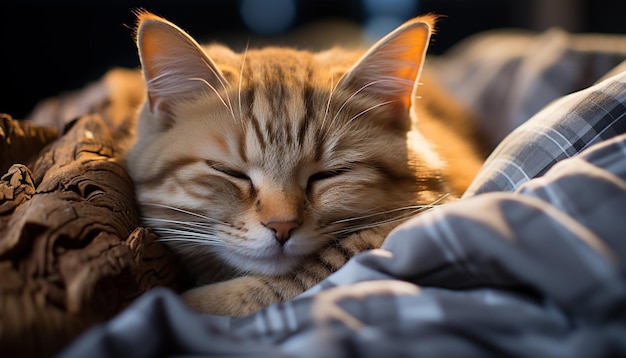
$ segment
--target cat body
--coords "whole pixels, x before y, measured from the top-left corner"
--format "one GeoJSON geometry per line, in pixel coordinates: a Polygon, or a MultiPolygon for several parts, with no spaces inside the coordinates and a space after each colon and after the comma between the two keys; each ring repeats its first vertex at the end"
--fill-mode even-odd
{"type": "MultiPolygon", "coordinates": [[[[435,204],[451,200],[456,183],[446,179],[448,173],[444,162],[419,130],[415,103],[417,82],[421,72],[434,18],[427,16],[410,21],[366,51],[349,51],[337,48],[317,53],[286,48],[265,48],[236,53],[221,45],[201,46],[177,26],[146,12],[139,14],[137,40],[147,91],[146,101],[138,116],[137,141],[126,159],[135,186],[143,219],[177,255],[198,286],[182,295],[191,307],[201,312],[224,315],[247,315],[267,305],[291,299],[341,267],[348,259],[362,251],[379,247],[391,229],[407,218],[435,204]]],[[[439,132],[439,124],[424,128],[439,132]]]]}

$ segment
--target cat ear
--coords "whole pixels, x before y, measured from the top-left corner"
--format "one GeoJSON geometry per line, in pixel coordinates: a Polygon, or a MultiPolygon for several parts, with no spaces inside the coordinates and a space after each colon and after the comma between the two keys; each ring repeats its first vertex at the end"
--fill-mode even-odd
{"type": "Polygon", "coordinates": [[[385,101],[389,101],[400,106],[399,110],[408,111],[410,107],[416,84],[420,76],[433,27],[436,17],[431,15],[426,15],[409,20],[373,45],[341,79],[337,86],[346,89],[351,93],[359,92],[385,101]]]}
{"type": "Polygon", "coordinates": [[[227,82],[214,63],[204,52],[201,47],[196,41],[177,26],[162,18],[147,12],[140,12],[138,16],[137,36],[136,40],[147,89],[150,112],[169,121],[171,107],[176,101],[194,98],[199,93],[207,90],[216,92],[226,87],[227,82]]]}

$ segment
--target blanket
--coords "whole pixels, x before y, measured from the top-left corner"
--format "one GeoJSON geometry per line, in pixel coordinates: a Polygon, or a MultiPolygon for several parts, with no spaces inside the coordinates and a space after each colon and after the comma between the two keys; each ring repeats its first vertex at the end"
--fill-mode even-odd
{"type": "Polygon", "coordinates": [[[128,116],[134,111],[142,94],[130,85],[142,80],[136,70],[113,70],[97,83],[75,94],[65,95],[44,102],[31,121],[17,121],[6,115],[0,115],[0,168],[4,174],[0,178],[0,350],[2,356],[11,357],[49,356],[61,349],[92,325],[112,318],[150,288],[157,286],[177,289],[180,281],[173,256],[162,244],[156,241],[156,235],[141,226],[135,203],[132,182],[120,160],[130,136],[128,116]]]}
{"type": "MultiPolygon", "coordinates": [[[[435,76],[474,113],[497,146],[462,199],[416,216],[393,231],[380,249],[365,252],[353,258],[340,270],[294,300],[269,307],[246,318],[232,318],[195,314],[186,308],[174,290],[167,287],[171,280],[154,280],[131,292],[136,298],[83,333],[57,355],[61,357],[260,356],[290,357],[475,356],[605,357],[626,355],[626,220],[626,104],[626,36],[574,35],[555,30],[543,34],[521,33],[490,33],[471,38],[450,52],[428,62],[435,76]]],[[[49,118],[52,112],[72,129],[84,129],[85,124],[69,122],[67,107],[52,103],[32,118],[49,118]]],[[[105,118],[114,118],[111,104],[104,106],[105,118]]],[[[88,93],[97,97],[99,86],[88,93]]],[[[137,276],[130,275],[130,282],[138,282],[137,276]]],[[[115,149],[125,150],[123,142],[115,149]]]]}

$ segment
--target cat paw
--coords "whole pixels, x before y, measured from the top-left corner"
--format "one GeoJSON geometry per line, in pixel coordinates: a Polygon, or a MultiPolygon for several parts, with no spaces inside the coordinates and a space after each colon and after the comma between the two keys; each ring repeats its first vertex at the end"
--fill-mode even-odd
{"type": "Polygon", "coordinates": [[[239,317],[249,315],[268,305],[262,298],[254,294],[259,290],[254,288],[260,284],[253,278],[249,277],[243,277],[235,279],[198,287],[185,291],[181,296],[186,305],[195,311],[200,313],[214,315],[239,317]]]}

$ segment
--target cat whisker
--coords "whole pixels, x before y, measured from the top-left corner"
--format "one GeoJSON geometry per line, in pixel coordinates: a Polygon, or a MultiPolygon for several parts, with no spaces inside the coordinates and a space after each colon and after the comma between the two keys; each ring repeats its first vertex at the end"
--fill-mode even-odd
{"type": "MultiPolygon", "coordinates": [[[[188,240],[182,240],[172,239],[172,241],[181,241],[174,244],[176,245],[170,245],[173,250],[180,253],[187,252],[206,252],[206,249],[209,248],[212,250],[214,246],[212,245],[207,245],[207,243],[201,242],[192,242],[188,240]]],[[[169,240],[162,240],[164,244],[169,245],[167,242],[169,240]]]]}
{"type": "Polygon", "coordinates": [[[325,128],[326,119],[327,119],[330,109],[330,105],[332,100],[335,89],[334,80],[334,74],[331,65],[331,71],[330,69],[331,74],[331,78],[329,95],[324,114],[320,128],[323,129],[325,128]]]}
{"type": "MultiPolygon", "coordinates": [[[[389,82],[402,85],[409,86],[413,86],[414,82],[405,79],[394,77],[389,77],[374,81],[370,82],[360,88],[350,95],[344,102],[334,116],[332,122],[334,122],[350,101],[361,92],[370,86],[382,83],[389,82]]],[[[396,100],[392,100],[390,101],[386,101],[373,106],[359,113],[351,118],[346,124],[346,125],[350,123],[357,118],[366,113],[374,109],[391,103],[396,102],[396,100]]]]}
{"type": "Polygon", "coordinates": [[[368,83],[357,90],[348,97],[343,103],[335,114],[332,120],[332,122],[334,122],[345,107],[350,101],[362,91],[371,86],[387,80],[376,80],[378,81],[373,81],[368,83]]]}
{"type": "Polygon", "coordinates": [[[440,204],[449,194],[445,193],[430,204],[406,206],[380,212],[337,220],[329,223],[328,226],[331,226],[339,224],[343,224],[373,218],[379,216],[391,214],[404,211],[409,211],[392,218],[388,218],[376,221],[364,223],[365,224],[350,226],[329,232],[330,235],[340,235],[380,226],[391,223],[404,221],[419,213],[430,210],[439,206],[440,204]]]}
{"type": "Polygon", "coordinates": [[[141,205],[147,206],[151,206],[163,208],[163,209],[167,209],[181,213],[200,218],[209,222],[220,224],[225,226],[232,227],[232,225],[226,222],[209,217],[204,215],[183,209],[168,205],[155,203],[144,203],[141,205]]]}
{"type": "Polygon", "coordinates": [[[171,224],[180,225],[185,225],[185,226],[201,228],[210,229],[213,227],[213,224],[209,224],[201,222],[188,221],[184,221],[169,219],[158,218],[146,217],[141,217],[142,221],[147,222],[167,223],[171,224]]]}
{"type": "Polygon", "coordinates": [[[343,235],[352,233],[385,225],[397,222],[402,222],[410,218],[423,210],[417,210],[410,213],[405,214],[394,218],[383,220],[360,225],[351,226],[329,232],[330,235],[343,235]]]}
{"type": "Polygon", "coordinates": [[[206,237],[208,238],[216,232],[216,230],[208,231],[203,231],[191,230],[188,228],[182,229],[178,229],[167,227],[157,227],[152,229],[160,235],[163,234],[173,234],[186,235],[190,237],[202,237],[202,238],[206,237]]]}
{"type": "MultiPolygon", "coordinates": [[[[225,83],[225,81],[220,73],[216,70],[214,66],[207,64],[207,66],[220,83],[223,90],[226,95],[226,99],[228,103],[227,107],[230,111],[234,120],[236,120],[236,119],[233,108],[228,89],[228,83],[225,83]]],[[[224,101],[223,97],[221,97],[223,102],[225,102],[224,101]]]]}
{"type": "Polygon", "coordinates": [[[406,80],[393,77],[385,78],[370,82],[364,85],[360,88],[351,94],[344,102],[339,109],[335,114],[333,118],[333,123],[339,115],[350,101],[355,97],[361,92],[371,86],[382,83],[387,82],[399,83],[405,85],[409,86],[413,86],[413,82],[406,80]]]}
{"type": "Polygon", "coordinates": [[[362,111],[351,118],[346,122],[345,126],[348,126],[352,121],[368,112],[380,107],[399,101],[395,100],[389,100],[391,101],[386,101],[375,105],[368,108],[362,111]]]}
{"type": "Polygon", "coordinates": [[[231,109],[228,105],[224,99],[224,98],[215,87],[206,80],[204,78],[194,77],[190,77],[192,78],[188,78],[188,80],[193,81],[199,81],[203,83],[208,87],[215,93],[222,103],[226,108],[231,109]]]}
{"type": "Polygon", "coordinates": [[[394,100],[395,101],[387,101],[376,104],[366,109],[365,109],[358,113],[353,116],[334,132],[339,136],[340,136],[349,131],[350,131],[350,123],[361,116],[375,109],[380,107],[385,106],[391,103],[398,102],[394,100]]]}
{"type": "Polygon", "coordinates": [[[381,81],[386,82],[390,82],[395,84],[399,84],[407,87],[411,87],[411,88],[415,86],[415,82],[413,80],[391,76],[387,76],[386,78],[381,81]]]}
{"type": "MultiPolygon", "coordinates": [[[[356,227],[360,230],[363,228],[366,228],[380,226],[389,223],[397,222],[398,221],[402,221],[415,215],[421,212],[432,209],[433,207],[427,208],[421,208],[412,210],[409,212],[391,218],[387,218],[369,223],[360,225],[353,226],[356,227]]],[[[351,229],[353,228],[348,228],[351,229]]]]}
{"type": "Polygon", "coordinates": [[[200,239],[188,238],[183,236],[181,237],[171,236],[173,237],[166,237],[157,239],[157,241],[162,242],[179,242],[188,243],[192,244],[193,243],[205,245],[210,243],[212,242],[200,239]]]}
{"type": "Polygon", "coordinates": [[[214,236],[215,233],[221,231],[216,229],[204,230],[197,230],[196,228],[192,228],[181,226],[172,227],[168,226],[152,226],[153,230],[159,233],[169,233],[185,235],[194,235],[200,237],[209,237],[214,236]]]}
{"type": "Polygon", "coordinates": [[[418,212],[423,210],[435,208],[435,204],[430,204],[428,205],[420,205],[404,207],[394,209],[360,216],[347,218],[334,221],[328,224],[331,225],[361,220],[378,216],[385,215],[402,211],[411,210],[414,212],[418,212]]]}
{"type": "Polygon", "coordinates": [[[229,105],[231,100],[227,100],[229,101],[228,105],[224,98],[214,86],[204,79],[200,78],[188,78],[188,80],[196,81],[200,81],[201,82],[211,89],[218,97],[223,105],[227,108],[234,118],[235,118],[234,112],[232,108],[233,107],[229,105]]]}
{"type": "Polygon", "coordinates": [[[239,113],[240,117],[243,118],[242,101],[241,95],[243,78],[243,74],[249,48],[249,41],[246,45],[243,55],[242,60],[239,77],[238,88],[239,113]]]}

